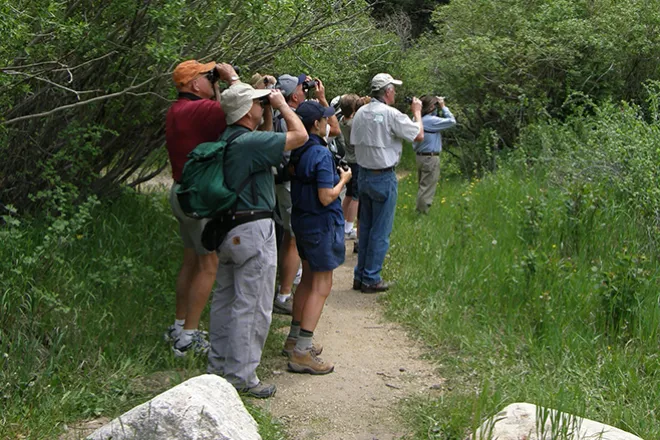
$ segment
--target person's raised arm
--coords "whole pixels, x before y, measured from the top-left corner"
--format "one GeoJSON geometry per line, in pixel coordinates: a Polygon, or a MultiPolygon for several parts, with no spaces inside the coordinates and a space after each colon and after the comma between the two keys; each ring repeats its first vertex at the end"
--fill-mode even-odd
{"type": "Polygon", "coordinates": [[[414,97],[410,107],[413,114],[414,119],[417,124],[419,128],[419,132],[413,141],[415,142],[419,142],[423,141],[424,137],[424,130],[421,113],[422,105],[421,101],[416,97],[414,97]]]}
{"type": "MultiPolygon", "coordinates": [[[[316,97],[321,105],[325,107],[329,107],[327,99],[325,95],[325,88],[322,82],[319,78],[316,78],[317,84],[316,93],[316,97]]],[[[328,118],[328,125],[330,126],[330,130],[328,135],[331,137],[336,137],[341,134],[341,130],[336,116],[334,115],[328,118]]]]}
{"type": "Polygon", "coordinates": [[[219,63],[221,64],[216,64],[215,68],[217,72],[219,79],[226,83],[229,87],[230,86],[240,81],[239,77],[232,65],[225,63],[219,63]]]}
{"type": "Polygon", "coordinates": [[[269,96],[270,103],[272,107],[279,110],[287,126],[285,147],[285,151],[289,151],[301,147],[308,139],[308,134],[298,115],[288,106],[280,90],[274,88],[269,96]]]}

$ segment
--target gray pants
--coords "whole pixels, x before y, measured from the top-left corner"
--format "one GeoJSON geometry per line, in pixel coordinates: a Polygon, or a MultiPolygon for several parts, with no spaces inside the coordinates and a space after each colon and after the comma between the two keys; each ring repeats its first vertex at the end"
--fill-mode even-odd
{"type": "Polygon", "coordinates": [[[210,318],[210,339],[211,347],[208,358],[208,372],[222,376],[237,389],[250,388],[260,383],[255,371],[261,360],[262,351],[270,328],[277,260],[274,224],[271,219],[263,219],[238,226],[231,230],[219,248],[218,255],[219,264],[216,276],[216,287],[213,293],[210,318]]]}
{"type": "Polygon", "coordinates": [[[440,160],[439,156],[418,156],[416,158],[418,173],[419,188],[417,193],[416,206],[417,211],[424,213],[427,213],[433,201],[435,194],[440,174],[440,160]]]}

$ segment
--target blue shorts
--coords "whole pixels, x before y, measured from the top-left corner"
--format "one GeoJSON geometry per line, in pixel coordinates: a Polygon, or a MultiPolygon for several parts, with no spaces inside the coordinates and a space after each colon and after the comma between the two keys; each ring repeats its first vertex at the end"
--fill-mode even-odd
{"type": "Polygon", "coordinates": [[[299,229],[295,231],[297,249],[301,259],[307,261],[313,273],[314,272],[321,272],[332,271],[343,263],[345,259],[345,249],[344,228],[344,224],[336,224],[324,231],[308,232],[299,229]]]}

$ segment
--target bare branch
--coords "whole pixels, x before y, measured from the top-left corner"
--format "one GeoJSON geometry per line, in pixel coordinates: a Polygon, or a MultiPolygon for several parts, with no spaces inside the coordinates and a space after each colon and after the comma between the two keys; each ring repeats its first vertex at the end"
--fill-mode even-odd
{"type": "Polygon", "coordinates": [[[58,88],[60,88],[75,94],[78,100],[80,100],[80,95],[89,93],[93,93],[102,92],[100,89],[83,91],[77,91],[62,85],[54,82],[48,79],[33,75],[22,72],[7,70],[2,72],[11,75],[20,75],[25,76],[29,78],[38,80],[52,85],[58,88]]]}
{"type": "Polygon", "coordinates": [[[0,122],[1,125],[8,125],[25,120],[48,116],[55,113],[84,105],[94,102],[104,101],[105,100],[115,98],[140,88],[154,80],[160,78],[165,75],[161,75],[159,76],[153,77],[137,85],[132,86],[124,90],[114,93],[93,98],[75,103],[57,107],[48,111],[19,117],[0,122]]]}

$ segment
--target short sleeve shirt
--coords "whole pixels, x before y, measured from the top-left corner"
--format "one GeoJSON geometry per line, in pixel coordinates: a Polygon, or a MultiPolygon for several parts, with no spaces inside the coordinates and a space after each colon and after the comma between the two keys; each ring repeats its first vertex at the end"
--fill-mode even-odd
{"type": "MultiPolygon", "coordinates": [[[[225,163],[224,168],[226,184],[235,191],[247,177],[251,175],[252,180],[239,195],[237,211],[260,210],[274,210],[275,206],[274,180],[270,168],[280,163],[286,140],[286,134],[260,131],[250,131],[241,135],[230,144],[225,154],[225,163]]],[[[222,138],[228,138],[237,130],[243,130],[243,128],[233,125],[228,127],[222,138]]]]}
{"type": "Polygon", "coordinates": [[[345,154],[344,159],[349,163],[353,164],[357,162],[354,145],[350,142],[353,120],[352,118],[347,121],[343,118],[339,123],[340,129],[345,141],[344,146],[345,154]]]}
{"type": "Polygon", "coordinates": [[[323,206],[318,196],[318,188],[324,188],[331,189],[339,183],[339,178],[331,152],[323,145],[324,141],[319,137],[312,134],[304,146],[292,152],[292,161],[300,160],[295,166],[295,174],[292,178],[291,184],[292,210],[292,226],[296,234],[330,231],[333,225],[344,224],[342,209],[338,198],[327,206],[323,206]]]}
{"type": "Polygon", "coordinates": [[[172,176],[175,181],[179,181],[188,154],[201,143],[217,141],[226,127],[225,114],[220,105],[217,101],[201,98],[189,93],[181,93],[179,98],[169,109],[166,118],[166,141],[168,153],[172,169],[172,176]]]}
{"type": "Polygon", "coordinates": [[[368,104],[359,108],[353,119],[350,141],[354,146],[358,165],[368,169],[379,169],[393,167],[399,162],[402,151],[402,140],[412,142],[419,132],[419,126],[407,116],[395,108],[374,99],[368,104]]]}

